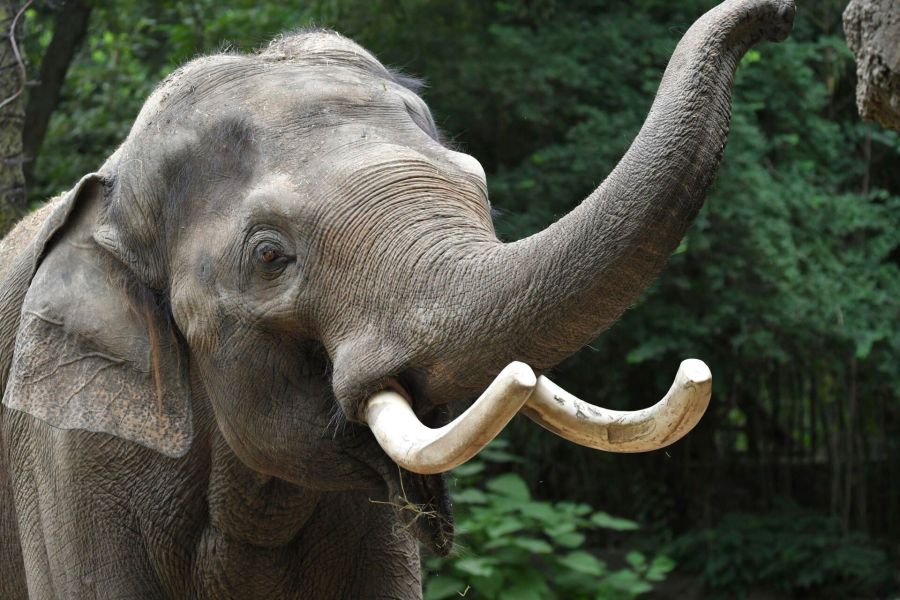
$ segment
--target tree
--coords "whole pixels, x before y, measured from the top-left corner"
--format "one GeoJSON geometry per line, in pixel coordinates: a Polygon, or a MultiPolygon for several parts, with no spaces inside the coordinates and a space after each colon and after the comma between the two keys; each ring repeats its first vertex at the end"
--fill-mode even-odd
{"type": "Polygon", "coordinates": [[[92,7],[83,0],[68,0],[59,10],[54,20],[54,35],[41,60],[39,79],[36,86],[30,92],[25,115],[25,124],[23,134],[23,145],[24,153],[27,158],[24,167],[25,178],[30,183],[35,162],[46,134],[50,118],[59,101],[61,92],[69,66],[87,31],[92,7]]]}
{"type": "Polygon", "coordinates": [[[26,208],[24,178],[22,167],[23,161],[22,132],[24,120],[24,95],[26,80],[25,62],[20,50],[18,41],[21,37],[24,8],[18,0],[1,0],[0,5],[0,25],[5,30],[0,38],[0,235],[5,234],[24,213],[26,208]]]}

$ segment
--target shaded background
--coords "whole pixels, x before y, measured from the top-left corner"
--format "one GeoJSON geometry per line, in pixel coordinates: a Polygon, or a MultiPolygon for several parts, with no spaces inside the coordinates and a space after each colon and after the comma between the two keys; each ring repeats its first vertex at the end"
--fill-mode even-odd
{"type": "MultiPolygon", "coordinates": [[[[534,426],[518,422],[506,436],[508,454],[524,460],[491,462],[471,485],[493,472],[515,470],[541,501],[577,500],[642,523],[638,533],[597,535],[588,540],[600,555],[627,547],[664,550],[678,565],[659,595],[690,593],[712,596],[897,597],[900,546],[900,135],[860,121],[854,104],[855,67],[841,30],[842,1],[800,2],[794,33],[784,44],[759,46],[746,55],[737,74],[731,138],[706,206],[660,278],[614,328],[557,369],[553,379],[590,402],[620,409],[645,407],[663,395],[682,357],[702,357],[715,374],[711,409],[694,432],[667,450],[645,455],[603,455],[573,446],[534,426]]],[[[289,6],[237,0],[111,2],[37,2],[26,12],[24,37],[31,77],[41,76],[27,107],[26,148],[37,158],[26,166],[28,198],[33,207],[98,167],[125,136],[143,101],[161,78],[190,57],[218,50],[251,51],[284,30],[312,24],[335,28],[373,51],[382,61],[427,81],[424,97],[452,145],[479,158],[487,172],[498,231],[507,241],[533,233],[575,206],[609,172],[639,130],[667,61],[682,33],[714,2],[651,0],[625,2],[532,0],[477,2],[323,0],[289,6]],[[49,94],[55,77],[60,83],[58,99],[49,94]]],[[[431,571],[450,567],[432,561],[431,571]]]]}

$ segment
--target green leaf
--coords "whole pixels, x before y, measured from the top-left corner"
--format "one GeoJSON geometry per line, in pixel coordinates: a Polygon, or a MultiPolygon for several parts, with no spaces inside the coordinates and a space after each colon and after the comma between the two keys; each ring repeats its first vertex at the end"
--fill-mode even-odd
{"type": "Polygon", "coordinates": [[[583,534],[575,532],[570,533],[566,533],[555,536],[553,536],[553,540],[559,545],[564,547],[573,548],[579,547],[584,542],[585,538],[583,534]]]}
{"type": "Polygon", "coordinates": [[[653,559],[645,575],[645,578],[650,581],[658,582],[664,580],[666,575],[674,569],[676,565],[675,561],[664,555],[659,555],[653,559]]]}
{"type": "Polygon", "coordinates": [[[654,586],[642,580],[638,574],[633,571],[627,569],[623,569],[608,574],[604,582],[608,586],[632,596],[636,596],[651,591],[654,586]]]}
{"type": "Polygon", "coordinates": [[[497,495],[492,495],[489,500],[491,504],[491,508],[498,513],[506,513],[519,512],[527,502],[517,498],[497,495]]]}
{"type": "Polygon", "coordinates": [[[467,585],[461,581],[453,577],[445,575],[440,575],[427,578],[424,595],[424,600],[442,600],[465,595],[468,589],[467,585]]]}
{"type": "Polygon", "coordinates": [[[489,559],[473,557],[468,557],[457,560],[455,564],[456,569],[463,572],[474,576],[489,577],[494,574],[494,567],[489,559]]]}
{"type": "Polygon", "coordinates": [[[631,551],[626,554],[625,559],[627,563],[633,567],[636,571],[642,571],[646,565],[646,559],[644,555],[640,552],[636,551],[631,551]]]}
{"type": "Polygon", "coordinates": [[[491,480],[487,483],[487,488],[499,494],[519,500],[526,501],[530,499],[530,492],[524,480],[519,476],[513,473],[508,473],[495,478],[491,480]]]}
{"type": "Polygon", "coordinates": [[[510,516],[506,516],[486,528],[486,532],[490,538],[497,538],[521,530],[524,524],[520,519],[510,516]]]}
{"type": "Polygon", "coordinates": [[[749,49],[741,61],[741,64],[750,64],[761,61],[761,54],[759,50],[753,49],[749,49]]]}
{"type": "Polygon", "coordinates": [[[603,575],[606,571],[606,564],[591,554],[583,551],[574,551],[560,558],[558,562],[564,566],[574,571],[599,577],[603,575]]]}
{"type": "Polygon", "coordinates": [[[561,521],[554,525],[546,528],[546,534],[554,537],[575,531],[577,528],[577,524],[570,520],[565,521],[561,521]]]}
{"type": "Polygon", "coordinates": [[[514,537],[511,541],[512,544],[534,554],[548,554],[553,551],[553,547],[548,543],[540,539],[524,537],[514,537]]]}
{"type": "Polygon", "coordinates": [[[508,587],[501,592],[498,598],[505,600],[541,600],[558,597],[548,588],[545,574],[535,569],[528,569],[526,570],[517,570],[515,574],[510,577],[508,587]]]}
{"type": "Polygon", "coordinates": [[[500,592],[497,600],[544,600],[545,596],[542,594],[542,590],[526,584],[514,584],[513,586],[500,592]]]}
{"type": "Polygon", "coordinates": [[[630,520],[622,518],[614,517],[602,511],[598,511],[591,516],[591,522],[598,527],[618,531],[626,531],[639,529],[639,524],[630,520]]]}
{"type": "Polygon", "coordinates": [[[515,573],[509,573],[500,569],[495,569],[493,573],[489,576],[483,576],[473,577],[471,584],[472,590],[477,590],[477,594],[486,598],[496,598],[505,587],[507,580],[507,574],[511,577],[515,576],[515,573]]]}
{"type": "Polygon", "coordinates": [[[558,512],[553,509],[551,504],[544,502],[530,502],[519,506],[523,515],[548,523],[554,523],[560,516],[558,512]]]}
{"type": "Polygon", "coordinates": [[[471,461],[459,466],[452,470],[452,474],[458,477],[470,477],[480,473],[485,469],[485,464],[478,461],[471,461]]]}

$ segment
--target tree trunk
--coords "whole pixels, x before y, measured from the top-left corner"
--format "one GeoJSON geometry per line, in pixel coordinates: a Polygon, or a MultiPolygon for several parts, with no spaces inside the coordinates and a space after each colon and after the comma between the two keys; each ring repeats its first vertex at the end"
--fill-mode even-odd
{"type": "Polygon", "coordinates": [[[22,135],[24,119],[24,93],[26,78],[24,59],[21,54],[22,4],[17,0],[0,0],[0,75],[0,236],[5,235],[25,212],[26,208],[24,178],[22,168],[23,158],[22,135]]]}
{"type": "Polygon", "coordinates": [[[68,0],[59,11],[54,20],[53,37],[41,61],[38,85],[30,92],[26,113],[23,137],[24,151],[27,161],[24,166],[25,179],[31,183],[35,162],[47,131],[50,118],[59,101],[60,93],[70,64],[86,34],[92,7],[83,0],[68,0]]]}
{"type": "Polygon", "coordinates": [[[876,121],[885,127],[900,131],[900,46],[897,42],[900,37],[900,0],[852,0],[843,13],[843,24],[848,46],[855,55],[857,64],[857,103],[860,114],[864,119],[876,121]]]}

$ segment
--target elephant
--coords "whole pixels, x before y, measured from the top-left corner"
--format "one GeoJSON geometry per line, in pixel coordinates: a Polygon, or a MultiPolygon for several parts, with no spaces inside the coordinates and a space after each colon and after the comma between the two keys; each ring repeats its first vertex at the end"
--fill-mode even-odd
{"type": "Polygon", "coordinates": [[[673,442],[695,423],[709,398],[709,373],[699,361],[686,361],[666,399],[646,410],[621,414],[584,403],[551,384],[543,374],[608,328],[658,274],[699,210],[726,145],[734,69],[755,42],[786,38],[795,12],[792,0],[727,0],[694,22],[674,50],[645,123],[619,164],[577,208],[532,237],[503,243],[494,232],[484,170],[475,158],[447,148],[413,80],[386,67],[362,47],[332,31],[313,29],[282,35],[256,52],[215,54],[191,60],[162,81],[146,101],[126,139],[98,169],[17,225],[0,247],[0,598],[421,598],[420,546],[445,555],[453,544],[452,510],[443,472],[470,457],[518,411],[576,443],[612,450],[644,451],[673,442]]]}

